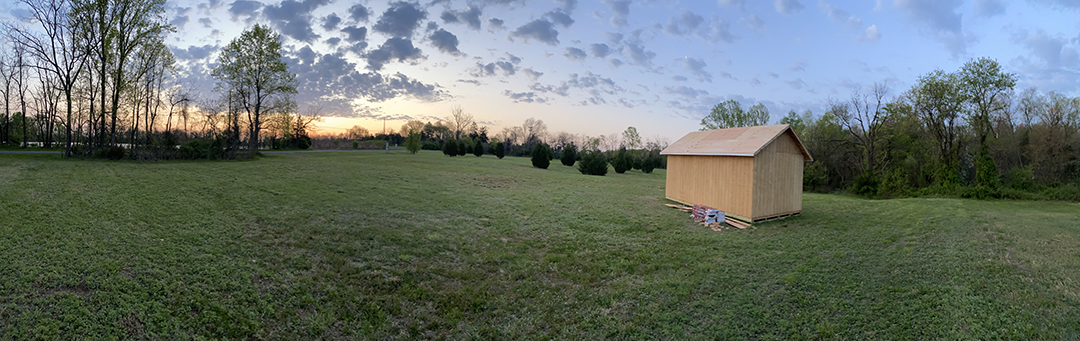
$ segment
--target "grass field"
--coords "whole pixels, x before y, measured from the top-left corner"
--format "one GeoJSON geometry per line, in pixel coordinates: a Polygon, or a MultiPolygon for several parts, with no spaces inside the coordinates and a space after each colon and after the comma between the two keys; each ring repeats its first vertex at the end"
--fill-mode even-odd
{"type": "Polygon", "coordinates": [[[836,195],[805,194],[804,215],[759,225],[754,230],[714,232],[691,222],[686,214],[663,206],[664,171],[586,176],[556,162],[549,170],[534,169],[526,158],[447,157],[435,152],[417,153],[277,153],[254,161],[141,163],[59,159],[59,155],[0,155],[0,339],[144,338],[157,339],[783,339],[1080,339],[1080,207],[1077,203],[993,201],[925,198],[875,201],[836,195]]]}

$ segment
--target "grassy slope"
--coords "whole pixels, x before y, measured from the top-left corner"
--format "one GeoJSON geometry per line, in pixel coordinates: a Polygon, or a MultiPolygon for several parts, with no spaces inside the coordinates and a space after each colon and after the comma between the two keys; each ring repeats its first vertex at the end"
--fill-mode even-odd
{"type": "Polygon", "coordinates": [[[272,155],[256,161],[145,163],[59,160],[56,155],[0,155],[0,339],[86,335],[94,337],[209,338],[506,338],[816,338],[820,337],[1080,339],[1080,205],[1068,203],[912,199],[873,201],[841,196],[806,194],[802,216],[760,225],[757,230],[714,232],[691,223],[684,213],[663,207],[664,172],[586,177],[556,162],[549,171],[531,168],[527,159],[464,156],[451,158],[432,152],[413,155],[398,153],[325,153],[272,155]]]}

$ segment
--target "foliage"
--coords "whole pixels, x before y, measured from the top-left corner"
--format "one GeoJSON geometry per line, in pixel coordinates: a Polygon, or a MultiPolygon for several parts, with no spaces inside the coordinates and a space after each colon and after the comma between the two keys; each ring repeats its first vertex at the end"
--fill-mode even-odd
{"type": "Polygon", "coordinates": [[[218,81],[216,90],[227,94],[230,108],[240,108],[245,111],[249,120],[249,152],[254,153],[258,151],[259,133],[263,126],[262,117],[265,113],[285,107],[296,107],[289,95],[297,93],[295,75],[290,72],[282,54],[282,37],[267,26],[256,24],[224,47],[219,55],[218,64],[211,73],[218,81]]]}
{"type": "Polygon", "coordinates": [[[420,150],[422,146],[421,141],[421,134],[417,131],[413,131],[409,133],[407,140],[406,139],[404,144],[408,152],[412,154],[416,154],[420,150]]]}
{"type": "Polygon", "coordinates": [[[532,165],[537,168],[546,169],[548,168],[553,157],[553,152],[550,147],[547,146],[547,144],[541,142],[536,144],[536,145],[532,151],[531,160],[532,165]]]}
{"type": "Polygon", "coordinates": [[[460,139],[456,141],[457,147],[456,146],[457,155],[462,156],[466,155],[468,153],[467,149],[470,145],[465,143],[465,141],[461,139],[460,139]]]}
{"type": "Polygon", "coordinates": [[[503,143],[504,142],[498,142],[492,146],[493,150],[493,154],[499,159],[502,159],[505,155],[505,147],[503,143]]]}
{"type": "Polygon", "coordinates": [[[458,142],[452,139],[447,139],[444,143],[442,151],[444,155],[447,155],[452,157],[458,155],[458,142]]]}
{"type": "Polygon", "coordinates": [[[576,161],[578,156],[577,147],[572,143],[568,143],[570,144],[563,145],[560,160],[563,165],[572,167],[576,161]]]}
{"type": "Polygon", "coordinates": [[[475,156],[480,157],[484,154],[485,149],[480,139],[475,139],[475,142],[472,148],[472,151],[475,156]]]}
{"type": "Polygon", "coordinates": [[[608,161],[606,155],[601,152],[593,150],[585,150],[580,154],[581,158],[578,163],[578,169],[581,174],[603,176],[607,174],[608,168],[608,161]]]}
{"type": "Polygon", "coordinates": [[[622,174],[631,169],[634,161],[632,157],[628,152],[625,147],[620,147],[619,149],[611,161],[612,166],[616,173],[622,174]]]}
{"type": "Polygon", "coordinates": [[[700,123],[703,130],[721,129],[725,128],[740,127],[763,125],[768,124],[769,116],[768,110],[763,104],[759,103],[744,111],[740,103],[734,100],[728,100],[713,107],[709,115],[703,118],[700,123]]]}

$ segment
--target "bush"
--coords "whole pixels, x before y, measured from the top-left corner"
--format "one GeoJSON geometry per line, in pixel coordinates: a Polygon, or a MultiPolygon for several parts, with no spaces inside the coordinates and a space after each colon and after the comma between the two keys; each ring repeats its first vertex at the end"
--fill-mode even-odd
{"type": "Polygon", "coordinates": [[[502,159],[505,155],[505,146],[503,142],[499,142],[494,145],[493,146],[493,152],[497,157],[498,159],[502,159]]]}
{"type": "Polygon", "coordinates": [[[536,144],[532,151],[532,158],[531,156],[532,165],[537,168],[546,169],[549,167],[551,159],[553,158],[553,151],[545,144],[541,142],[536,144]]]}
{"type": "Polygon", "coordinates": [[[431,140],[427,140],[422,142],[421,149],[426,150],[442,150],[442,146],[436,141],[431,140]]]}
{"type": "Polygon", "coordinates": [[[199,140],[193,140],[187,143],[182,144],[178,150],[178,158],[189,160],[202,159],[207,158],[207,152],[209,145],[203,143],[199,140]]]}
{"type": "Polygon", "coordinates": [[[442,150],[444,154],[452,157],[458,155],[457,147],[458,147],[457,142],[452,139],[447,139],[445,142],[442,150]]]}
{"type": "Polygon", "coordinates": [[[869,196],[877,194],[879,182],[874,174],[866,173],[855,178],[851,186],[851,192],[854,194],[864,196],[869,196]]]}
{"type": "Polygon", "coordinates": [[[457,140],[457,155],[462,156],[466,155],[467,153],[466,148],[466,144],[461,140],[457,140]]]}
{"type": "Polygon", "coordinates": [[[655,167],[658,162],[656,157],[651,154],[646,154],[646,155],[641,162],[641,166],[640,169],[643,173],[648,174],[652,173],[655,167]]]}
{"type": "Polygon", "coordinates": [[[620,148],[611,162],[614,169],[616,173],[622,174],[631,168],[633,164],[633,160],[629,156],[625,147],[620,147],[620,148]]]}
{"type": "Polygon", "coordinates": [[[126,153],[126,149],[122,147],[118,146],[113,146],[111,147],[107,147],[96,150],[93,155],[96,158],[100,158],[114,160],[118,160],[123,159],[126,153]]]}
{"type": "Polygon", "coordinates": [[[606,157],[603,153],[596,151],[582,152],[580,162],[578,162],[578,169],[582,174],[589,175],[595,175],[602,176],[606,174],[608,170],[607,166],[608,162],[606,157]]]}
{"type": "Polygon", "coordinates": [[[422,147],[420,134],[416,132],[411,132],[405,141],[405,146],[408,152],[412,154],[416,154],[422,147]]]}
{"type": "Polygon", "coordinates": [[[577,155],[578,157],[576,147],[573,143],[571,143],[564,146],[560,160],[563,165],[568,166],[573,166],[576,161],[577,155]]]}
{"type": "Polygon", "coordinates": [[[352,149],[358,149],[359,147],[359,142],[355,140],[353,140],[352,143],[352,149]]]}
{"type": "Polygon", "coordinates": [[[479,140],[481,139],[476,139],[475,143],[472,149],[474,155],[478,157],[482,156],[484,152],[484,148],[483,143],[479,140]]]}

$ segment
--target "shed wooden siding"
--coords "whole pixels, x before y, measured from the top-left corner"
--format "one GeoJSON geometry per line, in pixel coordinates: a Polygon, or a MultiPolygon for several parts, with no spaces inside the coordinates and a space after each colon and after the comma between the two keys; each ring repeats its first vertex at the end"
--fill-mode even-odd
{"type": "Polygon", "coordinates": [[[731,215],[745,220],[753,216],[753,202],[747,199],[753,197],[755,157],[719,156],[669,155],[666,182],[666,198],[686,204],[701,204],[723,210],[727,215],[731,215]]]}
{"type": "Polygon", "coordinates": [[[797,213],[801,212],[804,154],[790,131],[783,133],[757,153],[754,158],[753,177],[753,212],[752,219],[757,220],[782,215],[797,213]]]}

